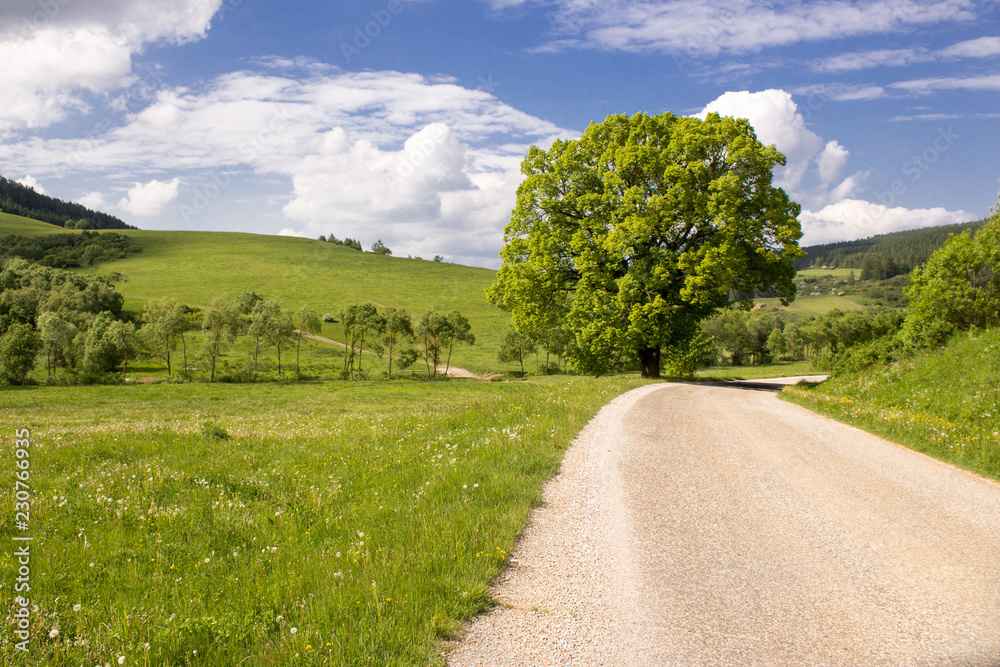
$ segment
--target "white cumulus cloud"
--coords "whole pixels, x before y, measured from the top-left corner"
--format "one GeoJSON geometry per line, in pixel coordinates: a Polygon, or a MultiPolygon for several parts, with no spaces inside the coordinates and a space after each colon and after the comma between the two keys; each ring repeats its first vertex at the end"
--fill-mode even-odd
{"type": "Polygon", "coordinates": [[[128,191],[127,196],[119,200],[118,207],[134,215],[145,216],[159,215],[169,209],[177,200],[179,192],[180,178],[176,178],[167,182],[162,182],[155,179],[145,184],[137,183],[128,191]]]}
{"type": "Polygon", "coordinates": [[[823,140],[808,128],[790,93],[783,90],[772,89],[752,93],[748,91],[727,92],[706,106],[698,116],[704,118],[709,113],[748,119],[754,128],[758,138],[766,145],[774,144],[786,157],[788,165],[775,169],[775,184],[793,192],[797,191],[813,160],[824,146],[823,140]]]}
{"type": "Polygon", "coordinates": [[[48,195],[48,193],[34,177],[29,174],[23,178],[16,181],[20,184],[33,189],[38,193],[44,195],[48,195]]]}
{"type": "Polygon", "coordinates": [[[66,118],[69,113],[86,109],[87,105],[81,91],[105,92],[126,84],[132,65],[132,56],[149,43],[164,41],[179,43],[203,37],[223,0],[86,0],[5,0],[0,6],[0,62],[5,63],[0,72],[0,136],[20,129],[45,127],[66,118]]]}
{"type": "Polygon", "coordinates": [[[775,184],[785,189],[804,208],[799,218],[803,231],[802,246],[860,238],[887,232],[961,222],[971,219],[966,211],[950,211],[943,208],[911,209],[876,204],[852,197],[861,189],[868,172],[862,171],[843,177],[850,155],[850,151],[836,140],[825,141],[809,128],[790,94],[781,90],[766,90],[759,92],[728,92],[709,104],[699,116],[715,111],[723,115],[747,118],[764,144],[773,144],[787,156],[787,167],[775,169],[775,184]]]}
{"type": "Polygon", "coordinates": [[[972,219],[972,215],[964,211],[949,211],[940,207],[925,209],[909,209],[902,207],[891,207],[855,199],[845,199],[816,211],[802,211],[800,218],[804,234],[800,245],[814,245],[864,237],[897,231],[965,222],[972,219]]]}
{"type": "Polygon", "coordinates": [[[849,156],[849,151],[841,145],[835,140],[830,140],[825,146],[822,152],[817,156],[816,160],[821,181],[825,184],[832,183],[840,178],[849,156]]]}
{"type": "MultiPolygon", "coordinates": [[[[452,261],[497,266],[500,239],[514,203],[520,163],[531,144],[547,147],[554,138],[575,138],[578,134],[508,106],[485,91],[463,88],[450,79],[395,72],[349,72],[312,62],[269,61],[256,69],[223,75],[197,89],[163,89],[146,108],[128,116],[125,123],[93,138],[69,140],[55,139],[0,143],[0,161],[36,175],[142,173],[146,179],[182,174],[176,210],[185,225],[217,218],[236,195],[261,198],[252,220],[241,219],[242,227],[270,234],[286,230],[315,238],[322,233],[359,238],[367,244],[380,237],[397,255],[446,256],[452,261]],[[268,189],[265,195],[251,185],[263,183],[268,189]]],[[[170,224],[168,218],[159,218],[157,225],[170,224]]]]}

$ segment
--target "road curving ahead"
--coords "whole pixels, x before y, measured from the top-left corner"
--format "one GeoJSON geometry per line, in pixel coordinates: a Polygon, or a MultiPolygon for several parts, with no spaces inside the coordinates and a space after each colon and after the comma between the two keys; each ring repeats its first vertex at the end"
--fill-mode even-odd
{"type": "Polygon", "coordinates": [[[773,392],[747,387],[694,384],[647,385],[617,398],[587,425],[568,452],[560,474],[551,481],[494,592],[500,606],[474,621],[445,659],[451,667],[519,665],[913,665],[969,667],[1000,667],[1000,484],[983,479],[778,399],[773,392]]]}

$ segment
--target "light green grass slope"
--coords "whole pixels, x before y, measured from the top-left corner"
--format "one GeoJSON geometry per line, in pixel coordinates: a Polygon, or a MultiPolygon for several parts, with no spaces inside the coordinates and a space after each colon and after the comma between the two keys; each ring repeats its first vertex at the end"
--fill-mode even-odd
{"type": "Polygon", "coordinates": [[[847,422],[940,459],[1000,480],[1000,330],[960,335],[941,349],[892,364],[834,378],[811,389],[795,388],[785,390],[782,396],[794,402],[847,422]]]}
{"type": "Polygon", "coordinates": [[[12,214],[0,212],[0,238],[7,235],[32,236],[36,236],[46,234],[52,234],[63,233],[67,231],[61,227],[47,223],[12,214]]]}
{"type": "MultiPolygon", "coordinates": [[[[404,308],[417,318],[429,308],[445,312],[458,310],[468,317],[477,340],[475,347],[457,346],[451,363],[480,372],[497,369],[496,348],[499,335],[510,317],[487,302],[484,290],[493,282],[495,271],[446,263],[374,255],[333,244],[301,238],[221,232],[121,230],[141,244],[142,253],[86,270],[104,276],[118,271],[127,277],[117,288],[126,298],[126,310],[138,314],[147,301],[171,296],[193,307],[204,307],[219,295],[237,296],[248,288],[292,311],[307,305],[321,314],[336,313],[346,305],[370,300],[380,307],[404,308]]],[[[0,220],[0,235],[47,233],[45,228],[62,229],[10,215],[11,220],[0,220]]],[[[321,335],[337,340],[343,338],[339,326],[326,324],[321,335]]]]}

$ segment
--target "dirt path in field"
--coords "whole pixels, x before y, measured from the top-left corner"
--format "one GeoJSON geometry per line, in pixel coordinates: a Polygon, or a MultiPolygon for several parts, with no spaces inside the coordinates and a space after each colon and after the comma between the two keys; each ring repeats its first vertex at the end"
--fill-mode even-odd
{"type": "Polygon", "coordinates": [[[615,399],[590,422],[567,452],[560,474],[544,488],[544,504],[536,509],[493,593],[501,606],[469,624],[465,638],[445,656],[449,667],[745,665],[919,666],[998,667],[1000,659],[1000,486],[778,399],[766,386],[738,387],[691,383],[647,385],[615,399]]]}
{"type": "MultiPolygon", "coordinates": [[[[454,366],[451,366],[448,370],[446,375],[445,370],[446,366],[438,366],[437,373],[450,377],[472,379],[482,379],[484,378],[468,370],[454,366]]],[[[347,349],[347,345],[343,343],[311,333],[302,332],[302,336],[313,340],[337,347],[341,349],[347,349]]],[[[369,350],[365,350],[365,354],[375,354],[369,350]]],[[[300,330],[294,330],[294,333],[298,334],[300,330]]]]}

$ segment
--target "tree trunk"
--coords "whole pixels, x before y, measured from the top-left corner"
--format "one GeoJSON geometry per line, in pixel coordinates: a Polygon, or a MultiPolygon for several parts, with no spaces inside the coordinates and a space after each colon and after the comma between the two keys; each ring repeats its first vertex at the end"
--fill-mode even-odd
{"type": "Polygon", "coordinates": [[[301,330],[299,332],[296,349],[296,376],[300,376],[300,367],[299,363],[300,347],[302,335],[301,330]]]}
{"type": "Polygon", "coordinates": [[[186,339],[184,335],[181,335],[182,341],[183,353],[184,375],[185,379],[188,379],[188,367],[186,351],[186,339]]]}
{"type": "Polygon", "coordinates": [[[360,381],[362,378],[362,362],[363,356],[364,334],[363,329],[360,338],[360,342],[358,356],[358,380],[360,381]]]}
{"type": "Polygon", "coordinates": [[[166,358],[168,373],[168,377],[172,375],[171,366],[170,351],[169,348],[167,349],[166,358]]]}
{"type": "Polygon", "coordinates": [[[638,351],[638,355],[641,371],[641,378],[656,378],[660,377],[660,348],[645,348],[638,351]]]}
{"type": "Polygon", "coordinates": [[[428,346],[429,342],[428,338],[425,334],[425,348],[424,352],[425,358],[425,363],[427,370],[427,378],[431,378],[432,376],[430,361],[430,351],[428,346]]]}

